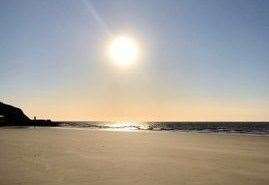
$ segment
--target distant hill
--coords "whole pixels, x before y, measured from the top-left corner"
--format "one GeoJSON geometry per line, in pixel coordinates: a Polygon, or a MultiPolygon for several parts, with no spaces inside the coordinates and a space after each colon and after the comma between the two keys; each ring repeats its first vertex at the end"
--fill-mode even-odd
{"type": "Polygon", "coordinates": [[[14,123],[26,124],[30,122],[32,120],[24,114],[22,110],[16,107],[0,102],[0,120],[1,124],[16,124],[14,123]]]}
{"type": "Polygon", "coordinates": [[[4,103],[0,102],[0,126],[58,126],[58,123],[50,121],[51,120],[32,120],[24,114],[24,113],[21,109],[4,103]]]}

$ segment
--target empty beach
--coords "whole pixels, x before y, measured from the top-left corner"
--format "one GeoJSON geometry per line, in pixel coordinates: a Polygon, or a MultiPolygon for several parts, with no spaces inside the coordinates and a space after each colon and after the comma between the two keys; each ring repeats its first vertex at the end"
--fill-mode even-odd
{"type": "Polygon", "coordinates": [[[260,135],[191,133],[159,131],[137,131],[131,132],[65,128],[7,128],[0,128],[0,185],[25,184],[34,185],[38,184],[51,185],[61,184],[65,185],[82,184],[100,185],[127,184],[163,185],[194,184],[209,184],[265,185],[269,183],[269,137],[260,135]]]}

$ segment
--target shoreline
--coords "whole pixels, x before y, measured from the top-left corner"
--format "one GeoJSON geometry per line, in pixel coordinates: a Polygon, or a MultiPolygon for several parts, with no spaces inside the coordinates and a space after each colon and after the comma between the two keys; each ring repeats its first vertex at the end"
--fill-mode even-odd
{"type": "Polygon", "coordinates": [[[248,132],[250,133],[245,132],[219,131],[207,131],[187,130],[160,130],[140,129],[131,129],[111,128],[102,128],[86,127],[82,127],[62,126],[2,126],[0,129],[36,129],[43,128],[58,129],[62,129],[81,130],[88,130],[99,131],[118,132],[148,132],[175,133],[182,133],[199,134],[203,134],[222,135],[233,135],[258,136],[262,136],[269,137],[269,133],[254,133],[248,132]]]}

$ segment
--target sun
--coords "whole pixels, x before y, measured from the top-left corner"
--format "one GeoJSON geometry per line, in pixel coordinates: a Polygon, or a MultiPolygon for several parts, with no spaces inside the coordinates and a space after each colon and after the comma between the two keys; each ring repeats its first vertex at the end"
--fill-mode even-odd
{"type": "Polygon", "coordinates": [[[139,49],[136,40],[130,37],[124,36],[119,36],[115,38],[111,41],[111,42],[108,49],[109,54],[109,58],[113,61],[112,62],[120,66],[128,66],[135,63],[137,61],[138,57],[139,49]]]}

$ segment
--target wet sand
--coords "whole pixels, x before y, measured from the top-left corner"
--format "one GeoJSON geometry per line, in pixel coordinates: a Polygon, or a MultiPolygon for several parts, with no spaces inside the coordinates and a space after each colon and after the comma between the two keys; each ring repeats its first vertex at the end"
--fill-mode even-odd
{"type": "Polygon", "coordinates": [[[87,129],[36,128],[0,128],[0,185],[24,184],[35,185],[54,185],[58,184],[63,185],[85,184],[98,185],[140,184],[151,185],[174,185],[185,184],[224,185],[228,184],[245,185],[269,185],[269,136],[254,136],[235,134],[215,134],[150,131],[128,132],[110,131],[87,129]]]}

